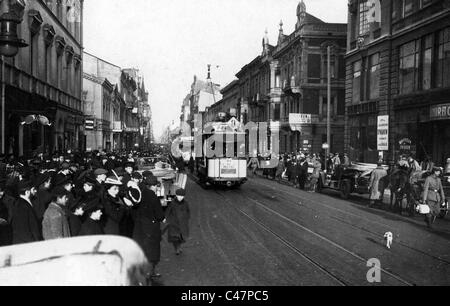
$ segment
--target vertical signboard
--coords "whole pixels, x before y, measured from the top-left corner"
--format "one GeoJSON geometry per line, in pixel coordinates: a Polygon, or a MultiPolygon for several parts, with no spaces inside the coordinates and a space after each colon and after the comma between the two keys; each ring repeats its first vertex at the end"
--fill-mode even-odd
{"type": "Polygon", "coordinates": [[[378,122],[377,143],[378,151],[389,151],[389,116],[378,116],[378,122]]]}

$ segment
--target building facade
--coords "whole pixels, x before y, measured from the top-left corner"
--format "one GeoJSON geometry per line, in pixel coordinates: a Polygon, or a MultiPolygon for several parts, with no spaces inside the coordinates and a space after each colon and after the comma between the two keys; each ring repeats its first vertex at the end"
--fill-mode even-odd
{"type": "Polygon", "coordinates": [[[120,67],[110,63],[91,54],[85,52],[83,57],[84,67],[83,89],[85,110],[84,112],[86,125],[85,127],[86,147],[87,151],[100,150],[104,150],[108,151],[120,149],[123,130],[123,126],[121,118],[125,108],[125,103],[120,94],[121,90],[120,83],[122,72],[120,67]]]}
{"type": "Polygon", "coordinates": [[[346,113],[347,120],[346,137],[346,146],[353,159],[364,162],[376,162],[381,156],[385,162],[397,160],[400,155],[407,154],[423,161],[428,154],[438,164],[443,165],[450,153],[450,60],[450,0],[427,0],[377,1],[349,1],[349,27],[347,52],[346,113]],[[377,121],[388,118],[388,140],[384,138],[386,145],[379,139],[382,131],[377,121]]]}
{"type": "Polygon", "coordinates": [[[347,28],[346,24],[327,23],[307,13],[305,4],[302,0],[297,7],[297,24],[294,32],[288,36],[284,35],[283,25],[281,21],[279,31],[278,44],[272,52],[272,77],[275,81],[271,91],[271,95],[277,108],[275,110],[277,117],[279,111],[281,124],[280,139],[280,148],[281,152],[305,151],[318,153],[323,151],[323,144],[327,143],[328,67],[328,46],[331,50],[330,62],[331,74],[331,139],[330,148],[331,152],[344,152],[345,110],[345,60],[347,28]]]}
{"type": "MultiPolygon", "coordinates": [[[[243,125],[249,122],[260,123],[267,123],[273,133],[279,133],[280,147],[280,153],[286,153],[295,152],[299,150],[318,153],[323,151],[322,147],[327,141],[327,49],[331,47],[331,118],[332,135],[331,151],[344,152],[345,110],[345,59],[347,32],[347,25],[326,23],[307,13],[305,4],[302,0],[297,7],[297,22],[295,30],[291,35],[285,35],[282,21],[280,25],[277,46],[270,45],[267,32],[263,38],[262,53],[245,66],[236,74],[237,80],[226,87],[223,91],[224,97],[229,95],[234,97],[238,86],[237,116],[243,125]]],[[[230,103],[225,97],[218,105],[214,105],[213,112],[225,111],[229,108],[220,105],[230,103]]],[[[268,140],[270,149],[272,141],[268,140]]]]}
{"type": "Polygon", "coordinates": [[[12,7],[19,16],[23,16],[23,21],[18,28],[18,35],[27,42],[28,47],[22,48],[14,58],[5,58],[4,81],[6,85],[5,94],[5,117],[6,123],[4,153],[18,156],[31,157],[39,153],[44,153],[48,154],[56,151],[77,150],[84,151],[84,128],[82,96],[83,17],[83,0],[66,1],[36,0],[27,2],[19,1],[14,1],[12,7]],[[44,117],[49,120],[26,121],[26,116],[44,117]]]}

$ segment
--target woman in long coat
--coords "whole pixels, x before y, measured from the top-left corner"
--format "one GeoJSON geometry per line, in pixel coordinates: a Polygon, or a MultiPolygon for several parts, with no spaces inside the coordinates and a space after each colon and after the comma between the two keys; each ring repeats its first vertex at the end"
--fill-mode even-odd
{"type": "Polygon", "coordinates": [[[119,196],[119,187],[123,184],[117,180],[112,178],[108,178],[105,184],[106,188],[105,189],[106,191],[102,202],[104,209],[104,223],[105,221],[104,230],[105,235],[120,235],[120,227],[122,223],[126,213],[127,208],[125,204],[119,196]]]}
{"type": "Polygon", "coordinates": [[[152,266],[152,270],[150,274],[151,278],[161,277],[161,275],[156,272],[156,267],[160,260],[161,250],[160,246],[162,238],[161,227],[160,223],[165,219],[164,213],[159,200],[155,192],[158,182],[155,177],[149,177],[143,182],[145,183],[138,186],[142,193],[141,201],[135,213],[135,222],[133,235],[133,239],[140,245],[152,266]]]}

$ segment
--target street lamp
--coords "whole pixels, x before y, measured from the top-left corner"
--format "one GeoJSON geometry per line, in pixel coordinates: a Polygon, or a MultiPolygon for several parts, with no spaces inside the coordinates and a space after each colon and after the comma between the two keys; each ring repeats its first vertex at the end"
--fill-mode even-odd
{"type": "Polygon", "coordinates": [[[4,81],[5,77],[5,61],[4,57],[12,57],[16,56],[20,49],[29,45],[22,39],[18,38],[17,31],[17,27],[22,21],[22,19],[15,11],[11,10],[10,4],[10,0],[3,0],[1,4],[1,8],[4,13],[0,17],[0,52],[2,64],[1,81],[1,153],[5,155],[5,107],[6,101],[5,92],[6,90],[4,81]]]}

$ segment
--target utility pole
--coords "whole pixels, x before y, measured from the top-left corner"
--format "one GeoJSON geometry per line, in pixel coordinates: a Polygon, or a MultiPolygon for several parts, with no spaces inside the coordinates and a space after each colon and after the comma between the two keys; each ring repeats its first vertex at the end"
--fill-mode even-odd
{"type": "Polygon", "coordinates": [[[325,161],[325,166],[327,170],[328,156],[330,155],[331,145],[331,64],[330,66],[331,58],[331,46],[327,46],[327,72],[328,76],[327,85],[327,97],[328,95],[327,102],[327,147],[325,161]]]}

